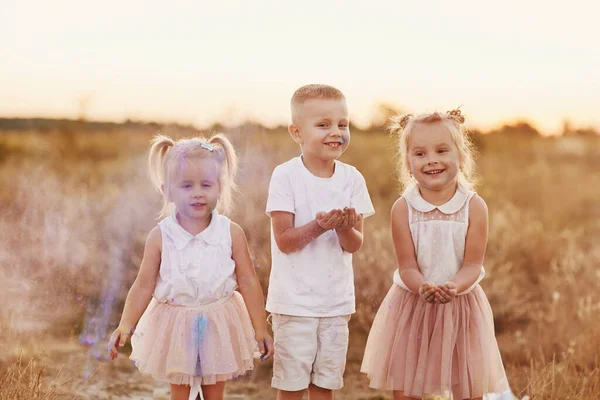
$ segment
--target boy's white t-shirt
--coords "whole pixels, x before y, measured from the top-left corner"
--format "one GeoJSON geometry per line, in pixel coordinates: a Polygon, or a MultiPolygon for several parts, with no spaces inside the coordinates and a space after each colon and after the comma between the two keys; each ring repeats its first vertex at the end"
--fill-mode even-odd
{"type": "MultiPolygon", "coordinates": [[[[355,312],[354,279],[351,254],[342,250],[336,231],[327,231],[300,250],[287,254],[280,251],[275,241],[273,231],[271,228],[271,241],[272,263],[266,309],[272,313],[300,316],[327,317],[351,314],[355,312]]],[[[272,211],[285,211],[295,214],[294,223],[295,227],[303,226],[313,220],[318,212],[327,212],[335,208],[353,207],[365,218],[375,213],[363,175],[354,167],[336,160],[334,174],[329,178],[316,177],[305,167],[301,157],[296,157],[278,166],[273,172],[269,188],[266,211],[269,216],[272,211]]]]}

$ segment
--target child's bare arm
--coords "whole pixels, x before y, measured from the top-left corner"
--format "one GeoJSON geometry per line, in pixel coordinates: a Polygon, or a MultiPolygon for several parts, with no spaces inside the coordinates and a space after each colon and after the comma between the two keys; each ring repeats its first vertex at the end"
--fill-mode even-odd
{"type": "Polygon", "coordinates": [[[413,292],[423,296],[428,301],[433,302],[434,298],[428,298],[437,295],[435,285],[426,282],[418,266],[411,234],[408,221],[408,206],[404,198],[399,198],[392,207],[391,218],[392,238],[396,254],[399,271],[402,280],[407,287],[413,292]]]}
{"type": "Polygon", "coordinates": [[[265,307],[263,291],[257,276],[251,259],[245,234],[240,226],[232,222],[231,225],[232,249],[232,257],[235,262],[236,274],[239,287],[239,291],[243,297],[255,331],[255,337],[257,341],[262,355],[261,359],[269,359],[273,354],[273,342],[268,332],[267,328],[265,307]]]}
{"type": "Polygon", "coordinates": [[[481,272],[487,244],[488,234],[488,211],[487,206],[483,199],[478,196],[474,196],[471,200],[469,206],[469,226],[466,239],[464,260],[461,268],[451,281],[457,285],[456,292],[459,293],[467,289],[476,282],[481,272]]]}
{"type": "Polygon", "coordinates": [[[143,258],[141,264],[138,274],[133,284],[128,293],[123,312],[119,325],[110,337],[109,346],[110,357],[113,359],[118,356],[117,345],[120,347],[124,346],[134,327],[147,307],[152,297],[155,287],[160,268],[161,256],[162,238],[160,229],[157,225],[149,234],[146,241],[143,258]]]}
{"type": "MultiPolygon", "coordinates": [[[[293,213],[282,211],[271,211],[271,220],[274,237],[278,248],[284,253],[291,253],[300,250],[328,230],[320,226],[315,219],[304,225],[299,227],[294,227],[294,220],[295,216],[293,213]]],[[[341,210],[339,210],[339,216],[337,217],[331,213],[327,213],[333,215],[329,218],[333,224],[336,220],[335,218],[341,219],[341,210]]]]}
{"type": "Polygon", "coordinates": [[[363,219],[361,214],[357,214],[355,208],[344,209],[345,215],[341,226],[336,230],[340,244],[343,250],[349,253],[353,253],[357,251],[361,248],[363,241],[363,219]]]}

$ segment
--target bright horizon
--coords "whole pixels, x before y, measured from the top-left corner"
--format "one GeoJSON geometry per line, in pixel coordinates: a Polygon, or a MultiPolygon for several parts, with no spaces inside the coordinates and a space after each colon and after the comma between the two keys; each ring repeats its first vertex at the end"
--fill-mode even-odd
{"type": "Polygon", "coordinates": [[[369,124],[377,102],[391,103],[408,112],[444,111],[461,105],[469,126],[484,129],[519,120],[529,121],[545,133],[558,133],[567,118],[574,128],[600,127],[600,118],[596,109],[600,102],[600,53],[597,42],[600,32],[596,19],[600,8],[595,2],[573,0],[566,5],[510,0],[496,4],[462,0],[453,2],[429,1],[400,6],[400,2],[371,1],[369,8],[360,7],[364,2],[309,1],[298,4],[271,1],[241,2],[189,2],[165,3],[156,1],[44,2],[0,0],[0,117],[37,117],[78,118],[82,111],[88,119],[120,121],[130,119],[186,123],[205,127],[217,121],[229,125],[248,119],[270,126],[288,123],[290,97],[296,88],[307,83],[328,83],[341,89],[347,97],[352,122],[360,126],[369,124]]]}

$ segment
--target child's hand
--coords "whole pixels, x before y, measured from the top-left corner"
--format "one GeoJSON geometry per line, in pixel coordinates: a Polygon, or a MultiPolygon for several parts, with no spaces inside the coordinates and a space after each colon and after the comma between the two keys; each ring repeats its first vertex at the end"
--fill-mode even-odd
{"type": "Polygon", "coordinates": [[[341,225],[335,229],[342,230],[351,229],[355,227],[362,219],[362,214],[357,214],[355,208],[344,208],[343,213],[343,219],[341,225]]]}
{"type": "Polygon", "coordinates": [[[435,303],[436,301],[436,295],[438,294],[439,290],[435,285],[434,283],[430,282],[424,282],[419,289],[419,294],[426,302],[431,303],[435,303]]]}
{"type": "Polygon", "coordinates": [[[131,334],[131,330],[120,326],[119,325],[112,334],[109,341],[108,348],[110,359],[113,360],[117,358],[118,354],[117,345],[122,348],[131,334]]]}
{"type": "Polygon", "coordinates": [[[261,361],[267,360],[273,356],[274,350],[273,341],[271,337],[267,332],[262,333],[257,331],[255,338],[257,342],[259,347],[259,351],[261,355],[260,358],[261,361]]]}
{"type": "Polygon", "coordinates": [[[444,285],[442,285],[438,286],[440,299],[439,301],[441,304],[445,304],[451,301],[456,297],[457,293],[457,286],[454,282],[450,281],[449,281],[444,285]]]}
{"type": "Polygon", "coordinates": [[[318,225],[325,230],[329,230],[338,228],[338,226],[342,223],[344,218],[343,215],[343,211],[339,209],[335,209],[326,213],[322,212],[317,213],[316,218],[315,218],[318,225]]]}

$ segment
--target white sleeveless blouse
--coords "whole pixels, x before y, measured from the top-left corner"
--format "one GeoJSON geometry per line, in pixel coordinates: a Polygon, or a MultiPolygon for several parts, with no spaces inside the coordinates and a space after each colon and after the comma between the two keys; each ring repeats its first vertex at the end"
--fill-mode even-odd
{"type": "MultiPolygon", "coordinates": [[[[442,285],[453,278],[461,267],[464,259],[465,246],[469,217],[468,213],[470,200],[476,193],[470,190],[466,186],[459,184],[454,196],[443,205],[436,206],[426,201],[421,195],[416,185],[405,192],[404,197],[408,205],[408,216],[410,230],[415,249],[418,266],[426,281],[430,281],[438,285],[442,285]]],[[[476,287],[486,274],[482,265],[480,276],[473,285],[458,295],[467,294],[476,287]]],[[[398,269],[394,272],[394,283],[400,287],[410,291],[401,279],[398,269]]]]}
{"type": "Polygon", "coordinates": [[[230,219],[225,216],[219,215],[215,209],[212,213],[211,221],[206,229],[196,235],[189,234],[178,222],[175,209],[170,216],[159,222],[159,226],[162,234],[162,250],[160,270],[154,294],[156,301],[188,306],[195,306],[211,303],[232,294],[238,287],[235,271],[235,263],[232,257],[232,242],[230,230],[230,219]]]}

